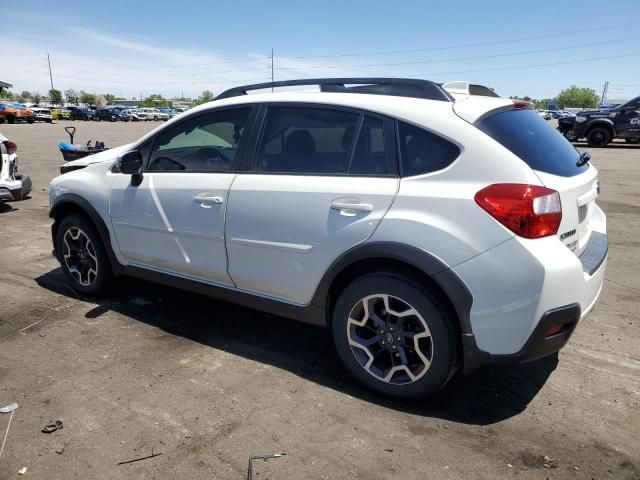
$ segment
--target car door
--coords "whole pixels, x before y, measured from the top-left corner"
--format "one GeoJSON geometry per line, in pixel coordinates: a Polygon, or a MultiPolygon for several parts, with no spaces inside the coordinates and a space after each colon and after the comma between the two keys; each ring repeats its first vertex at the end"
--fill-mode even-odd
{"type": "Polygon", "coordinates": [[[144,164],[142,183],[135,185],[130,176],[116,173],[111,194],[110,211],[113,230],[122,255],[133,264],[219,284],[232,285],[227,270],[227,259],[224,234],[228,195],[246,140],[245,130],[250,122],[251,107],[214,110],[190,116],[180,122],[162,130],[141,148],[144,164]]]}
{"type": "Polygon", "coordinates": [[[300,304],[309,303],[321,278],[333,261],[346,251],[370,237],[392,203],[398,188],[397,160],[392,122],[384,118],[337,107],[314,105],[289,105],[276,104],[261,108],[261,131],[256,137],[255,156],[249,171],[239,174],[231,187],[227,217],[227,250],[229,258],[229,274],[238,288],[300,304]]]}

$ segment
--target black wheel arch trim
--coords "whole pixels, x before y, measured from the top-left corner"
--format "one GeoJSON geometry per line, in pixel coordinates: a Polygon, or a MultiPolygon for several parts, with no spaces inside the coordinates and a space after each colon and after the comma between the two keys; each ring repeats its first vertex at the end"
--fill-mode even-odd
{"type": "Polygon", "coordinates": [[[334,261],[321,280],[317,288],[311,303],[327,310],[331,288],[334,282],[342,272],[359,261],[369,259],[385,259],[399,261],[418,269],[436,283],[448,298],[457,315],[462,336],[473,336],[470,319],[470,313],[473,300],[472,294],[460,277],[443,262],[433,255],[421,249],[397,242],[367,242],[354,247],[346,252],[334,261]]]}
{"type": "MultiPolygon", "coordinates": [[[[84,198],[74,193],[64,193],[56,198],[55,203],[50,207],[49,217],[55,220],[58,210],[66,205],[71,205],[79,209],[90,218],[97,230],[105,247],[113,273],[117,275],[121,274],[125,268],[118,261],[112,248],[110,233],[103,219],[92,204],[84,198]]],[[[54,254],[58,259],[56,249],[57,221],[54,221],[51,228],[54,254]]]]}

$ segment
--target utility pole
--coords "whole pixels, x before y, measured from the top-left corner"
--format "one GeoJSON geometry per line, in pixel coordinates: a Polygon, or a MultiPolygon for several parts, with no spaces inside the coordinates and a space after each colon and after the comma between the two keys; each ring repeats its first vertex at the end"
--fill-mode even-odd
{"type": "MultiPolygon", "coordinates": [[[[274,50],[272,47],[271,52],[271,57],[270,55],[271,61],[271,81],[273,84],[274,80],[274,50]]],[[[272,86],[272,88],[272,93],[274,90],[272,86]]]]}
{"type": "Polygon", "coordinates": [[[48,65],[50,78],[51,86],[52,91],[54,88],[53,84],[51,66],[49,53],[47,53],[48,65]]]}
{"type": "Polygon", "coordinates": [[[601,104],[605,104],[607,97],[608,89],[609,85],[609,81],[605,81],[602,94],[601,100],[601,104]]]}

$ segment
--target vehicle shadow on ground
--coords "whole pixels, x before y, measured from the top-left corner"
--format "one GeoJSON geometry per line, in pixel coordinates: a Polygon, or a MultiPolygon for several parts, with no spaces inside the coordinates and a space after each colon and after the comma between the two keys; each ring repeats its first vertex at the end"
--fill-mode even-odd
{"type": "Polygon", "coordinates": [[[19,209],[14,208],[10,203],[4,202],[0,202],[0,214],[5,213],[7,213],[18,210],[19,209]]]}
{"type": "MultiPolygon", "coordinates": [[[[457,375],[442,392],[430,399],[418,402],[406,402],[391,400],[371,392],[357,384],[341,365],[327,330],[190,293],[131,278],[118,278],[118,285],[109,296],[102,299],[81,298],[97,305],[85,313],[85,318],[98,318],[108,311],[113,311],[176,335],[207,346],[287,370],[305,379],[361,399],[398,411],[468,424],[487,425],[502,421],[523,412],[531,400],[535,397],[557,365],[557,355],[523,365],[487,366],[468,376],[457,375]]],[[[62,269],[57,269],[35,279],[41,287],[71,298],[78,298],[78,294],[66,285],[62,269]]]]}

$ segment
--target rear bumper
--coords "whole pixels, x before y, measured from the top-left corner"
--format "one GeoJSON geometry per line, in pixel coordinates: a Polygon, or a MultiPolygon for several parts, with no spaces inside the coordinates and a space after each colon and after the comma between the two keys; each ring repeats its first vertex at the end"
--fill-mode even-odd
{"type": "Polygon", "coordinates": [[[516,353],[503,355],[498,354],[493,355],[483,351],[478,348],[472,336],[463,336],[464,362],[464,372],[469,373],[484,365],[491,364],[520,363],[528,362],[554,354],[564,347],[573,333],[581,317],[580,305],[576,303],[547,311],[540,320],[537,326],[522,349],[516,353]]]}
{"type": "Polygon", "coordinates": [[[468,331],[463,331],[464,371],[468,373],[485,364],[498,363],[516,363],[530,361],[555,353],[565,345],[579,321],[585,318],[595,305],[603,286],[608,248],[607,234],[593,231],[589,242],[580,257],[576,257],[566,246],[553,237],[533,241],[518,239],[513,239],[455,268],[456,273],[465,281],[473,297],[468,331]],[[549,330],[553,327],[562,327],[557,332],[549,330]]]}

